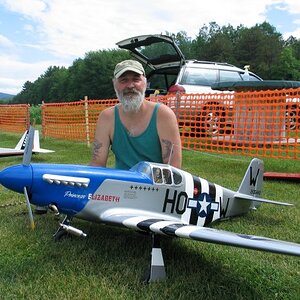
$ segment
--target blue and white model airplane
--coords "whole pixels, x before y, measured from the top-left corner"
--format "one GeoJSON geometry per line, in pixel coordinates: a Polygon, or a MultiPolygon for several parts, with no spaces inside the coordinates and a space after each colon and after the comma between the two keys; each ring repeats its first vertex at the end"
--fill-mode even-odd
{"type": "Polygon", "coordinates": [[[80,165],[54,164],[45,164],[31,163],[31,153],[29,145],[25,152],[22,164],[8,167],[0,172],[0,183],[9,189],[19,193],[24,193],[28,207],[32,228],[35,228],[30,204],[46,206],[58,214],[64,214],[65,218],[55,235],[57,239],[68,232],[77,236],[87,236],[81,230],[70,225],[71,219],[75,217],[90,221],[126,227],[134,230],[150,233],[153,239],[151,262],[147,282],[165,278],[165,270],[163,258],[158,236],[182,237],[200,241],[235,246],[296,256],[300,256],[300,244],[268,238],[228,232],[206,227],[215,221],[243,214],[258,207],[262,203],[278,204],[287,206],[291,204],[260,198],[263,179],[263,162],[257,158],[252,160],[239,187],[238,191],[233,191],[169,165],[150,162],[140,162],[128,171],[80,165]]]}
{"type": "MultiPolygon", "coordinates": [[[[24,153],[25,147],[28,140],[28,138],[29,130],[26,130],[17,144],[15,148],[0,148],[0,157],[17,156],[22,156],[24,153]]],[[[44,149],[40,147],[39,132],[40,131],[36,130],[35,129],[34,134],[33,148],[32,151],[34,153],[50,153],[55,152],[52,150],[44,149]]]]}

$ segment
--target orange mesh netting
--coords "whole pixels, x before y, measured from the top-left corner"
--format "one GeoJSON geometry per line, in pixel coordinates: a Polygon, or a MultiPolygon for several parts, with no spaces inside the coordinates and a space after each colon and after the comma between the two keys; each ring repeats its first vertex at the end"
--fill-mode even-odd
{"type": "Polygon", "coordinates": [[[253,92],[228,92],[204,94],[181,94],[183,95],[157,97],[157,100],[164,103],[172,108],[175,112],[177,116],[182,140],[182,144],[185,148],[203,151],[266,157],[296,159],[300,159],[300,89],[290,89],[288,90],[262,91],[253,92]]]}
{"type": "Polygon", "coordinates": [[[19,133],[24,131],[28,128],[30,121],[30,115],[29,110],[30,106],[28,104],[8,105],[0,104],[0,130],[2,131],[13,132],[19,133]]]}
{"type": "Polygon", "coordinates": [[[54,103],[42,104],[42,120],[43,136],[48,137],[60,138],[63,139],[68,140],[87,141],[88,143],[94,139],[95,128],[97,119],[100,112],[107,107],[115,105],[118,102],[117,99],[110,99],[106,100],[85,100],[76,102],[54,103]]]}
{"type": "MultiPolygon", "coordinates": [[[[170,96],[159,96],[148,98],[152,101],[158,101],[167,105],[172,108],[177,116],[182,142],[184,148],[202,151],[244,155],[292,159],[300,159],[300,89],[279,90],[250,92],[228,92],[204,94],[185,94],[170,96]]],[[[112,106],[119,102],[116,98],[106,100],[87,100],[76,102],[43,104],[42,108],[43,128],[43,135],[58,138],[91,142],[94,138],[95,126],[99,113],[107,107],[112,106]]]]}

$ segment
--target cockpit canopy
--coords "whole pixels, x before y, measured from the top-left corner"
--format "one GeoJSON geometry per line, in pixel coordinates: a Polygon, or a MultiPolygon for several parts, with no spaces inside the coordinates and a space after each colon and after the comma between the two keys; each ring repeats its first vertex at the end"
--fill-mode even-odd
{"type": "Polygon", "coordinates": [[[182,184],[183,179],[181,173],[175,168],[169,165],[162,164],[149,162],[140,162],[130,169],[133,171],[137,171],[143,174],[152,180],[153,180],[153,183],[157,184],[174,185],[178,185],[182,184]]]}

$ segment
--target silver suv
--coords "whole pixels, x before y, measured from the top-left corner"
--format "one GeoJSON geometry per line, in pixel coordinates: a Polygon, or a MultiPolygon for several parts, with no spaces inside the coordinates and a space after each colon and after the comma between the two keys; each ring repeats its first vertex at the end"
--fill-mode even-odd
{"type": "Polygon", "coordinates": [[[230,64],[206,61],[186,60],[181,51],[174,41],[172,37],[164,35],[143,35],[124,40],[117,43],[120,48],[129,50],[135,58],[142,62],[146,67],[148,86],[146,93],[146,97],[158,90],[161,95],[180,92],[183,93],[199,93],[212,92],[211,86],[215,83],[222,81],[236,81],[251,80],[262,81],[260,77],[253,73],[230,64]]]}
{"type": "MultiPolygon", "coordinates": [[[[157,93],[161,95],[176,94],[179,102],[181,98],[177,95],[184,94],[197,94],[223,92],[216,90],[215,86],[219,83],[234,83],[246,81],[262,81],[262,78],[248,70],[248,68],[242,69],[230,64],[226,63],[192,60],[186,60],[184,56],[172,37],[165,35],[143,35],[126,39],[116,43],[122,49],[129,50],[135,58],[143,63],[146,69],[148,86],[146,92],[147,97],[157,93]]],[[[179,119],[179,126],[184,127],[190,126],[191,130],[196,132],[200,128],[207,135],[217,135],[221,133],[226,133],[226,128],[232,129],[233,125],[228,114],[228,107],[221,101],[218,103],[206,101],[197,102],[195,115],[183,124],[179,119]],[[221,124],[224,128],[220,128],[221,124]]],[[[291,103],[287,100],[286,123],[286,129],[295,129],[299,123],[300,116],[300,107],[297,114],[297,108],[299,100],[298,97],[296,103],[291,103]]],[[[176,103],[174,107],[184,107],[183,103],[176,103]]]]}

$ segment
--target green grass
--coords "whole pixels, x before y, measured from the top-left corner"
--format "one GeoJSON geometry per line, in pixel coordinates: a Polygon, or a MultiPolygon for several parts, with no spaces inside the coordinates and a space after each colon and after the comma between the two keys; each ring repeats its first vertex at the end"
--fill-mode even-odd
{"type": "MultiPolygon", "coordinates": [[[[51,213],[35,216],[37,227],[34,232],[30,229],[24,197],[0,186],[0,299],[190,299],[299,299],[300,291],[300,258],[199,242],[177,238],[164,238],[162,244],[168,277],[166,281],[147,285],[141,284],[141,277],[149,262],[151,242],[149,237],[126,229],[106,226],[75,219],[72,224],[88,234],[87,238],[73,238],[54,243],[52,236],[58,227],[58,222],[51,213]]],[[[216,228],[242,233],[259,235],[296,242],[300,243],[300,213],[299,184],[280,181],[265,181],[263,196],[270,199],[287,201],[293,203],[294,207],[283,207],[264,204],[255,212],[250,212],[248,215],[213,225],[216,228]]],[[[207,154],[194,151],[183,151],[183,169],[232,189],[238,188],[251,157],[207,154]]],[[[53,139],[40,140],[42,147],[56,150],[53,154],[39,155],[33,156],[33,162],[66,163],[88,164],[92,150],[82,143],[62,141],[53,139]]],[[[265,171],[290,172],[300,172],[300,162],[291,160],[265,159],[265,171]]],[[[0,133],[0,147],[14,147],[20,135],[0,133]]],[[[22,157],[0,158],[0,169],[21,162],[22,157]]],[[[110,156],[109,165],[113,166],[113,160],[110,156]]]]}

